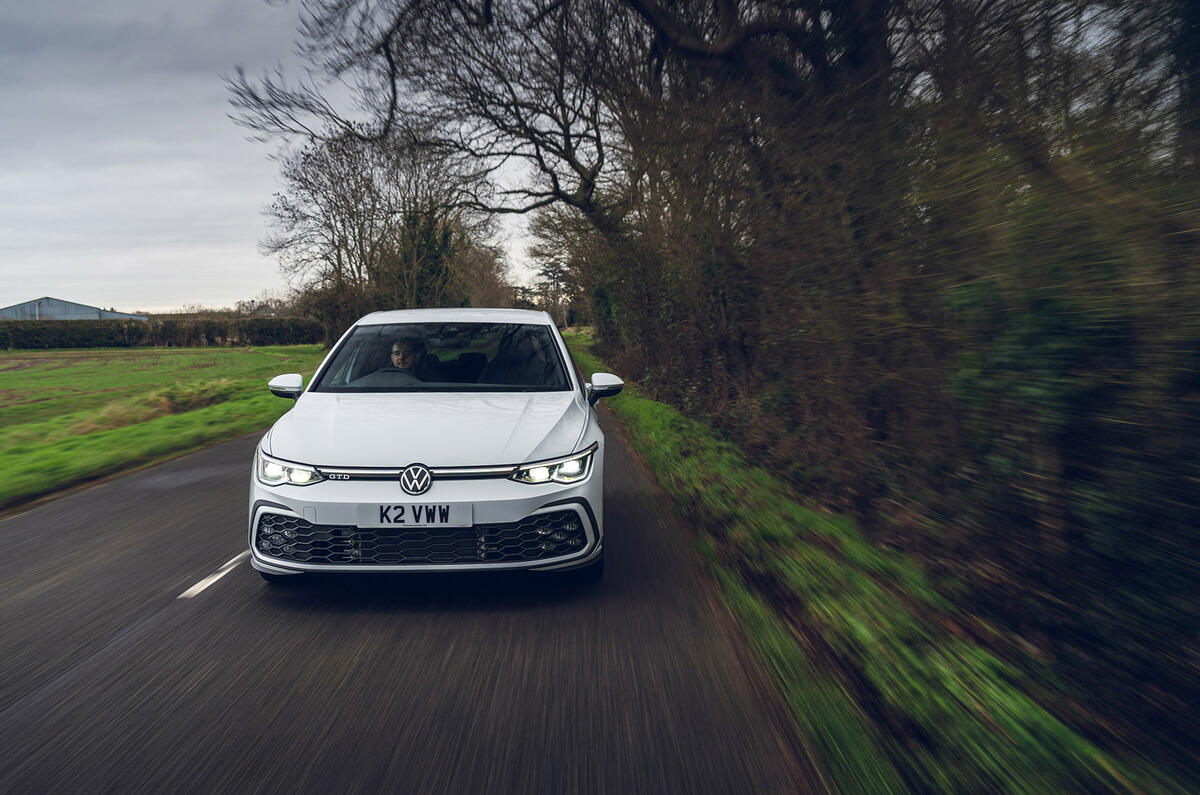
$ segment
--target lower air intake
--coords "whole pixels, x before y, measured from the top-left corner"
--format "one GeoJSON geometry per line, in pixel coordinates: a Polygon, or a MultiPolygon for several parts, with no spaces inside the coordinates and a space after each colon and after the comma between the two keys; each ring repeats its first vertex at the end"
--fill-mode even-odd
{"type": "Polygon", "coordinates": [[[579,516],[571,509],[529,516],[514,523],[482,524],[467,528],[364,528],[340,525],[317,525],[300,518],[268,513],[261,515],[255,534],[255,546],[263,555],[299,563],[337,565],[402,565],[477,564],[534,561],[559,557],[582,549],[587,541],[579,516]]]}

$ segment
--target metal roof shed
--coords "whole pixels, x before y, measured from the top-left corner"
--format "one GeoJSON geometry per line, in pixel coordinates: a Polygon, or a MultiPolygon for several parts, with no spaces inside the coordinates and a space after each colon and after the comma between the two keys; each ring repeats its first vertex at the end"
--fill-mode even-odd
{"type": "Polygon", "coordinates": [[[0,320],[76,320],[121,319],[148,321],[148,316],[123,313],[50,297],[42,297],[0,309],[0,320]]]}

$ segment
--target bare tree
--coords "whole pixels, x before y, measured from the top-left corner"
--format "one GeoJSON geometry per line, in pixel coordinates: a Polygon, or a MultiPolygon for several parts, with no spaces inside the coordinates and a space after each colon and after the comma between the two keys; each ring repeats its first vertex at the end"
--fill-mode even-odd
{"type": "Polygon", "coordinates": [[[446,160],[430,150],[395,146],[389,141],[372,141],[345,135],[311,142],[281,160],[285,187],[267,210],[274,230],[264,243],[264,250],[277,256],[296,286],[322,294],[327,306],[321,314],[342,322],[376,307],[403,308],[457,301],[465,294],[467,277],[457,271],[461,263],[478,278],[502,280],[502,272],[480,272],[478,264],[490,233],[489,217],[472,212],[462,204],[463,181],[446,160]]]}
{"type": "Polygon", "coordinates": [[[369,125],[359,129],[342,118],[311,84],[288,88],[279,74],[252,81],[242,71],[229,83],[240,122],[262,133],[319,137],[325,129],[370,139],[398,138],[458,156],[475,178],[475,192],[465,203],[494,212],[524,212],[559,201],[596,213],[606,162],[606,115],[590,76],[598,68],[605,39],[592,24],[579,24],[579,4],[558,2],[487,4],[478,8],[446,0],[431,3],[408,0],[383,4],[315,2],[307,6],[305,28],[308,54],[332,74],[354,76],[363,90],[364,105],[370,110],[369,125]],[[490,179],[500,173],[524,177],[518,185],[495,189],[490,179]]]}

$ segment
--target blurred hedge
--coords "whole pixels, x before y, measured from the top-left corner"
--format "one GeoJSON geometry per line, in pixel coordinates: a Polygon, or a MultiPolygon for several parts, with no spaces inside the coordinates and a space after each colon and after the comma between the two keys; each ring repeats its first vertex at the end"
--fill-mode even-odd
{"type": "Polygon", "coordinates": [[[0,321],[0,349],[35,349],[159,346],[180,347],[309,344],[321,342],[326,338],[321,323],[305,318],[257,318],[199,319],[158,319],[147,322],[128,320],[16,321],[0,321]]]}

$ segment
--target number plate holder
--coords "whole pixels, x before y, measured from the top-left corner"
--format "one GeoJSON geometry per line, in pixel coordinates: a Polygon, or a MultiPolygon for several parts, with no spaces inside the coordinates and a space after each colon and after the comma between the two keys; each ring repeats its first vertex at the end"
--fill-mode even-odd
{"type": "Polygon", "coordinates": [[[469,503],[416,503],[398,502],[386,504],[359,504],[357,510],[357,523],[358,527],[384,528],[472,527],[473,523],[473,505],[469,503]]]}

